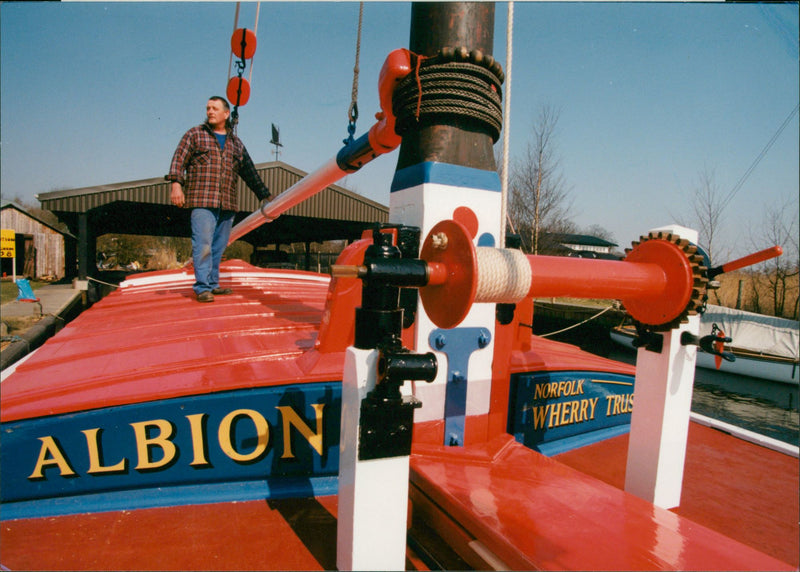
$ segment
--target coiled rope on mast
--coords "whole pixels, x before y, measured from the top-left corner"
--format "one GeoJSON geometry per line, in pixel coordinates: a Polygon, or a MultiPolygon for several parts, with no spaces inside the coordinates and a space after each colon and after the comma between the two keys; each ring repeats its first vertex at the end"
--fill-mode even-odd
{"type": "Polygon", "coordinates": [[[418,124],[423,123],[429,118],[448,116],[459,119],[480,122],[489,130],[494,142],[498,141],[502,126],[501,85],[504,78],[502,67],[493,57],[478,50],[469,51],[466,47],[452,48],[445,47],[434,56],[427,58],[413,54],[415,70],[399,82],[393,96],[393,112],[396,117],[396,132],[401,135],[418,124]]]}

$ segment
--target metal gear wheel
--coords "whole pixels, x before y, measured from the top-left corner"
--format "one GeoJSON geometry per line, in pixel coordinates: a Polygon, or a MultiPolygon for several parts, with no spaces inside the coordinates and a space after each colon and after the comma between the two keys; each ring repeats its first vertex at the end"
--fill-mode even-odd
{"type": "Polygon", "coordinates": [[[667,288],[663,296],[656,300],[634,300],[626,302],[625,308],[637,326],[652,331],[669,331],[688,321],[688,316],[702,312],[705,302],[706,292],[708,285],[707,268],[703,266],[704,258],[696,246],[687,240],[669,232],[652,232],[632,243],[632,249],[626,249],[626,261],[658,264],[663,268],[667,277],[667,288]]]}

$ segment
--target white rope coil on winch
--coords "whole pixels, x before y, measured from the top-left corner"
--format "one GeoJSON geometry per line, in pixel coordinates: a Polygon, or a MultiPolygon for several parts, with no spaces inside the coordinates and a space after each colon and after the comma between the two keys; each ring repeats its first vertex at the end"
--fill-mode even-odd
{"type": "Polygon", "coordinates": [[[523,299],[530,291],[532,278],[531,268],[527,258],[521,251],[509,249],[499,249],[488,247],[477,247],[476,252],[477,256],[478,276],[475,302],[516,303],[523,299]]]}

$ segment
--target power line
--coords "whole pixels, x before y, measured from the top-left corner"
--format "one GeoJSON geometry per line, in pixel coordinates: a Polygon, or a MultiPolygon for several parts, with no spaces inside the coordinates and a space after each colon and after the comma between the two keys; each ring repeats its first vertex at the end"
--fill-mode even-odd
{"type": "Polygon", "coordinates": [[[766,145],[743,175],[735,185],[721,204],[720,211],[724,209],[734,196],[740,189],[772,146],[800,108],[800,103],[795,107],[786,118],[766,145]]]}

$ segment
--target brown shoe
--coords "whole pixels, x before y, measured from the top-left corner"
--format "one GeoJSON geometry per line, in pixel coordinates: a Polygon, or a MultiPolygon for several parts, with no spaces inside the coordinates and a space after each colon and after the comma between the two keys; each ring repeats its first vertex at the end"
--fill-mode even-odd
{"type": "Polygon", "coordinates": [[[206,291],[197,295],[197,301],[200,302],[214,302],[214,296],[212,292],[210,291],[206,291]]]}
{"type": "Polygon", "coordinates": [[[213,295],[227,295],[232,294],[232,289],[228,288],[216,288],[211,291],[213,295]]]}

